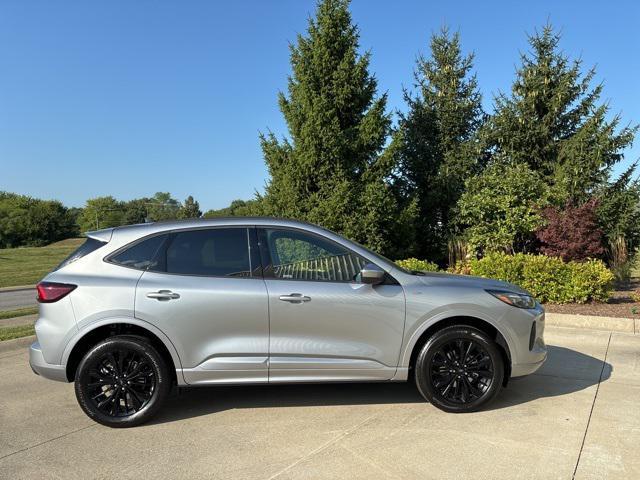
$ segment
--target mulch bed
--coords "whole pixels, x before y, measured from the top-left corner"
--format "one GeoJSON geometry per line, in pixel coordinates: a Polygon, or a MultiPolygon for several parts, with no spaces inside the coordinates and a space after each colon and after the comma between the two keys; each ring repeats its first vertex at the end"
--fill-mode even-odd
{"type": "Polygon", "coordinates": [[[552,304],[545,304],[544,307],[547,312],[587,315],[627,318],[640,318],[640,303],[633,300],[631,296],[634,289],[640,288],[640,279],[634,279],[631,284],[617,289],[613,292],[609,300],[605,303],[569,304],[558,305],[552,304]]]}

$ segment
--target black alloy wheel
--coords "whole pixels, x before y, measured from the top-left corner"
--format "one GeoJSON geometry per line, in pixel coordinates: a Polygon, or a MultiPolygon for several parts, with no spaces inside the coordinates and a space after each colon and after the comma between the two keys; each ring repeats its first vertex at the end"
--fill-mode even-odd
{"type": "Polygon", "coordinates": [[[436,332],[423,347],[418,356],[415,367],[416,383],[421,394],[435,406],[449,412],[467,412],[477,410],[491,401],[497,394],[501,388],[504,376],[504,362],[496,343],[484,333],[474,328],[465,326],[454,326],[436,332]]]}
{"type": "Polygon", "coordinates": [[[157,412],[168,395],[171,385],[169,374],[165,362],[152,345],[147,342],[145,338],[133,336],[115,336],[107,339],[90,349],[81,362],[76,373],[75,388],[78,402],[87,415],[98,422],[111,427],[124,427],[138,425],[146,421],[157,412]]]}
{"type": "Polygon", "coordinates": [[[96,362],[96,366],[89,371],[87,389],[91,400],[98,409],[109,416],[118,417],[131,415],[139,411],[147,405],[152,398],[156,385],[156,378],[150,363],[143,357],[135,351],[122,349],[106,353],[96,362]]]}

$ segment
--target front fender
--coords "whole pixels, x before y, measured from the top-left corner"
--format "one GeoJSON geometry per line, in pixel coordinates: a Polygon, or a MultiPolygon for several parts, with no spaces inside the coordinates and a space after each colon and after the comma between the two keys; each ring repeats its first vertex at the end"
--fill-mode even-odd
{"type": "Polygon", "coordinates": [[[460,317],[472,317],[483,321],[493,326],[504,338],[510,351],[513,352],[515,347],[515,342],[513,333],[498,319],[477,308],[477,306],[448,306],[439,308],[437,312],[432,312],[418,319],[410,326],[401,350],[401,355],[399,365],[400,368],[408,368],[410,363],[412,353],[415,346],[422,335],[425,331],[437,323],[451,318],[460,317]]]}

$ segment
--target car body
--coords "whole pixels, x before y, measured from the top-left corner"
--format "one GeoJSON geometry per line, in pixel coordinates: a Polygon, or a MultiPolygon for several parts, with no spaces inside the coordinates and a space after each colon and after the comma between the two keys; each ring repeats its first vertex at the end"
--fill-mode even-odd
{"type": "MultiPolygon", "coordinates": [[[[501,363],[500,385],[510,378],[530,374],[540,367],[547,356],[543,338],[544,310],[533,300],[522,309],[507,303],[504,294],[527,300],[528,294],[519,287],[495,280],[450,274],[408,272],[382,256],[321,227],[297,221],[266,218],[219,218],[132,225],[87,233],[87,242],[40,283],[40,313],[35,325],[37,340],[30,348],[30,361],[33,371],[48,379],[78,383],[78,369],[90,349],[111,336],[126,335],[145,340],[160,357],[174,383],[181,386],[257,383],[367,381],[406,381],[413,371],[420,352],[437,331],[460,326],[485,337],[501,358],[492,364],[501,363]]],[[[100,364],[109,371],[115,362],[100,364]]]]}

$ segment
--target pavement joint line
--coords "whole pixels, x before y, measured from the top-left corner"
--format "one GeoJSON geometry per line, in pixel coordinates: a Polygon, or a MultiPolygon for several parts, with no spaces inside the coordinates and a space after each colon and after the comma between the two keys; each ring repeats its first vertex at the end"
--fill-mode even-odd
{"type": "Polygon", "coordinates": [[[350,453],[354,456],[385,475],[385,478],[401,479],[401,477],[376,463],[376,462],[367,456],[363,455],[359,453],[355,450],[349,447],[345,446],[341,446],[344,450],[350,453]]]}
{"type": "Polygon", "coordinates": [[[606,351],[602,363],[602,367],[596,390],[590,411],[587,423],[576,463],[572,477],[572,480],[576,480],[575,479],[581,456],[586,440],[590,423],[600,387],[604,370],[606,366],[606,361],[610,345],[611,338],[612,336],[612,332],[610,332],[606,351]]]}
{"type": "Polygon", "coordinates": [[[61,439],[78,432],[97,426],[97,424],[93,424],[86,426],[66,433],[50,439],[45,440],[34,445],[29,446],[10,453],[1,457],[0,456],[0,461],[17,454],[21,453],[57,440],[61,439]]]}
{"type": "Polygon", "coordinates": [[[326,449],[367,423],[374,418],[381,415],[381,413],[375,413],[356,425],[348,429],[341,434],[334,438],[329,440],[318,447],[281,470],[268,478],[268,480],[272,480],[293,468],[305,460],[326,449]]]}

